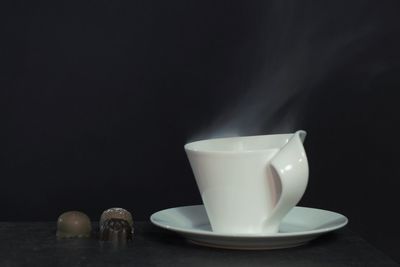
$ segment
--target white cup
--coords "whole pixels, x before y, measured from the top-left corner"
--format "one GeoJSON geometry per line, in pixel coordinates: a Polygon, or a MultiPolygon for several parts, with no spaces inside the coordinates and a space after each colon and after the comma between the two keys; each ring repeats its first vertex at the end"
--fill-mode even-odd
{"type": "Polygon", "coordinates": [[[213,232],[232,234],[266,234],[278,232],[280,223],[284,216],[298,203],[305,191],[308,180],[308,163],[303,144],[306,135],[306,131],[298,131],[293,134],[284,134],[240,137],[209,139],[185,144],[185,150],[189,159],[213,232]]]}

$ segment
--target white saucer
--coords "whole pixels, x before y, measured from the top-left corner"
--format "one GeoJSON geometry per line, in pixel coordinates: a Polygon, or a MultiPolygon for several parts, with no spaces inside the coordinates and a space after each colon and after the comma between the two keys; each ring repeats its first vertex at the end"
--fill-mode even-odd
{"type": "Polygon", "coordinates": [[[173,231],[183,236],[193,243],[200,245],[220,248],[253,250],[272,249],[287,248],[302,245],[314,239],[322,234],[336,230],[344,226],[348,223],[348,219],[344,216],[334,212],[318,209],[302,207],[294,207],[283,220],[280,227],[279,233],[273,234],[256,234],[252,235],[246,234],[239,234],[235,235],[227,234],[220,234],[212,231],[203,205],[196,205],[166,209],[153,214],[150,219],[153,224],[162,228],[173,231]]]}

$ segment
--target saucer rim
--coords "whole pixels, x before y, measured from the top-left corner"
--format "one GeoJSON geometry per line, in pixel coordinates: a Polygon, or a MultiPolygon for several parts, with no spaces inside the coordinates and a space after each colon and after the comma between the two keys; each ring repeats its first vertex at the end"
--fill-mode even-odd
{"type": "Polygon", "coordinates": [[[155,225],[164,229],[173,231],[185,234],[195,234],[205,236],[216,237],[249,238],[257,238],[280,237],[290,237],[301,236],[316,235],[325,233],[337,230],[347,225],[349,221],[347,217],[342,214],[328,210],[321,209],[308,207],[298,206],[293,207],[299,209],[307,209],[316,211],[320,211],[333,213],[344,219],[342,223],[334,226],[322,228],[314,230],[286,233],[257,233],[251,234],[247,233],[241,234],[213,232],[204,230],[192,229],[185,228],[162,224],[156,221],[155,218],[159,213],[164,212],[175,209],[184,208],[192,208],[199,207],[205,205],[189,205],[187,206],[182,206],[169,208],[158,211],[154,213],[150,216],[150,221],[155,225]]]}

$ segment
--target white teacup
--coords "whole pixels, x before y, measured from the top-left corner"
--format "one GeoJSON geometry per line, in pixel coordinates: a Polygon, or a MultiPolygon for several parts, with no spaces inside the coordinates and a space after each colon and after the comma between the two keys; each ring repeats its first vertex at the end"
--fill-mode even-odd
{"type": "Polygon", "coordinates": [[[308,180],[308,163],[303,144],[306,135],[306,131],[298,131],[293,134],[285,134],[221,138],[198,141],[186,144],[185,148],[213,231],[218,233],[237,234],[253,234],[274,233],[278,232],[280,222],[287,213],[298,203],[305,191],[308,180]]]}

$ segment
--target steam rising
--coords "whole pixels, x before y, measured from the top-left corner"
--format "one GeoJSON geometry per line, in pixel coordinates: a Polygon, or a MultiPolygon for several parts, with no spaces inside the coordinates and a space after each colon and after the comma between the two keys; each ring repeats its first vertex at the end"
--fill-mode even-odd
{"type": "Polygon", "coordinates": [[[304,115],[304,108],[307,104],[307,99],[314,90],[320,90],[318,85],[349,61],[349,56],[353,56],[362,51],[363,39],[374,32],[376,24],[371,18],[363,18],[361,13],[347,12],[343,9],[340,17],[335,11],[331,12],[327,6],[325,12],[311,10],[310,6],[306,7],[302,1],[279,1],[266,9],[266,22],[257,29],[263,36],[265,50],[260,55],[263,65],[253,78],[251,83],[240,98],[220,105],[227,107],[208,126],[192,139],[194,140],[219,137],[276,133],[293,132],[299,127],[299,123],[304,115]]]}

